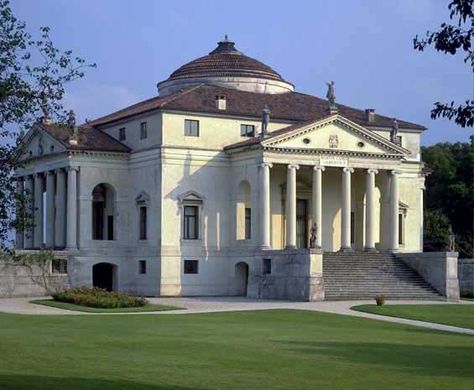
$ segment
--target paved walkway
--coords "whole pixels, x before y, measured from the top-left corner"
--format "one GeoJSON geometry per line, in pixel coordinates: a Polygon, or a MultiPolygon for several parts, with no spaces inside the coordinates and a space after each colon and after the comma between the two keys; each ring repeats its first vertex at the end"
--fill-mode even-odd
{"type": "MultiPolygon", "coordinates": [[[[0,312],[19,314],[50,315],[167,315],[174,314],[183,315],[195,313],[203,313],[258,310],[285,309],[316,311],[373,319],[389,322],[416,326],[431,329],[455,333],[474,335],[474,330],[439,324],[360,312],[351,310],[352,306],[364,304],[373,304],[373,301],[335,301],[313,302],[297,302],[266,300],[249,299],[241,297],[198,297],[178,298],[150,298],[149,301],[154,304],[161,304],[182,307],[188,310],[183,310],[140,313],[86,313],[59,309],[30,303],[33,298],[16,298],[0,299],[0,312]]],[[[446,302],[438,301],[390,301],[386,304],[446,304],[446,302]]],[[[462,301],[458,304],[474,304],[466,301],[462,301]]]]}

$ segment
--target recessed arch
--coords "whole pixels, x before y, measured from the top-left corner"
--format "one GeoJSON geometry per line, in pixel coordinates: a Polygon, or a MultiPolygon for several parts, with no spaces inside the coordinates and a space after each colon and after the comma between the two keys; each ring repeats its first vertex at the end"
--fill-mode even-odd
{"type": "Polygon", "coordinates": [[[104,262],[95,264],[92,268],[92,276],[93,286],[99,288],[109,291],[117,290],[117,274],[118,268],[115,264],[104,262]]]}
{"type": "Polygon", "coordinates": [[[245,296],[247,296],[248,285],[249,273],[249,266],[246,262],[242,261],[236,264],[235,267],[236,289],[236,295],[245,296]]]}
{"type": "Polygon", "coordinates": [[[96,185],[92,191],[92,230],[92,240],[114,240],[116,232],[115,226],[116,206],[116,192],[113,186],[107,183],[101,183],[96,185]]]}
{"type": "Polygon", "coordinates": [[[236,210],[236,240],[247,240],[252,238],[252,225],[251,221],[252,217],[252,207],[251,190],[251,186],[248,180],[242,180],[237,187],[236,202],[235,206],[236,210]]]}

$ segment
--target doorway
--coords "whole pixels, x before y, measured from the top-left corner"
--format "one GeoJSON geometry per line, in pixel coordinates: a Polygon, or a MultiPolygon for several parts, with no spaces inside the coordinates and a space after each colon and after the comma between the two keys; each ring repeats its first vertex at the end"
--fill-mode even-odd
{"type": "Polygon", "coordinates": [[[115,290],[115,286],[116,272],[117,266],[109,263],[99,263],[94,265],[92,270],[93,276],[93,286],[99,288],[109,291],[115,290]]]}
{"type": "Polygon", "coordinates": [[[308,203],[306,199],[297,199],[296,216],[297,220],[296,221],[296,244],[297,248],[308,248],[308,223],[307,208],[308,210],[307,203],[308,203]]]}

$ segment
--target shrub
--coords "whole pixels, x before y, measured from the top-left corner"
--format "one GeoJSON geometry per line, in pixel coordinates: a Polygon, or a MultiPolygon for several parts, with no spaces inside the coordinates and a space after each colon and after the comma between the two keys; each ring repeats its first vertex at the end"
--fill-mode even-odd
{"type": "Polygon", "coordinates": [[[381,294],[376,296],[375,295],[375,299],[377,306],[383,306],[385,303],[385,295],[381,294]]]}
{"type": "Polygon", "coordinates": [[[147,302],[145,298],[135,296],[121,292],[111,292],[98,288],[77,288],[73,289],[57,291],[51,295],[55,301],[70,303],[85,306],[99,308],[115,308],[138,307],[145,306],[147,302]]]}

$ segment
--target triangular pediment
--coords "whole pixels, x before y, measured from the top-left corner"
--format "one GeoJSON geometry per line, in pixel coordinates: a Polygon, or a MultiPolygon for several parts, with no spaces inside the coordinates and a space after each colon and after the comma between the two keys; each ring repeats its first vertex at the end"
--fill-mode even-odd
{"type": "Polygon", "coordinates": [[[341,154],[346,153],[354,154],[387,155],[404,157],[409,151],[391,142],[385,138],[339,115],[335,115],[325,119],[312,122],[296,128],[288,132],[280,134],[263,141],[262,143],[265,148],[293,151],[298,150],[308,152],[324,152],[341,154]]]}
{"type": "Polygon", "coordinates": [[[20,160],[24,160],[34,158],[39,158],[45,156],[64,152],[66,149],[62,143],[57,140],[45,131],[38,127],[29,131],[22,139],[20,151],[20,160]]]}

